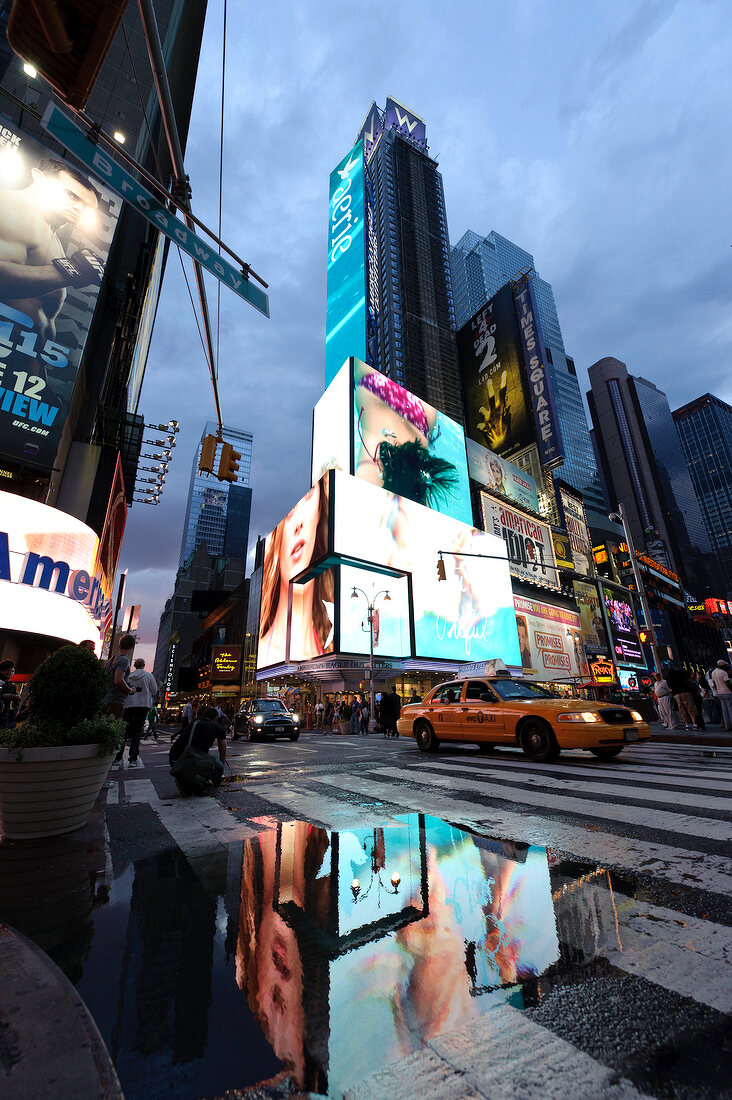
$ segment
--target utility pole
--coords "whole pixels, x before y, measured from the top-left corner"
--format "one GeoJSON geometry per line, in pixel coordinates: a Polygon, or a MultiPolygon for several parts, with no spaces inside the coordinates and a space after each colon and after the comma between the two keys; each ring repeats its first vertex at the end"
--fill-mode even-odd
{"type": "Polygon", "coordinates": [[[651,617],[644,586],[638,565],[630,528],[621,504],[619,504],[617,513],[610,514],[608,518],[614,522],[620,522],[623,528],[626,542],[628,549],[637,592],[640,600],[647,628],[650,634],[653,658],[656,672],[663,675],[662,663],[660,659],[654,626],[651,617]]]}

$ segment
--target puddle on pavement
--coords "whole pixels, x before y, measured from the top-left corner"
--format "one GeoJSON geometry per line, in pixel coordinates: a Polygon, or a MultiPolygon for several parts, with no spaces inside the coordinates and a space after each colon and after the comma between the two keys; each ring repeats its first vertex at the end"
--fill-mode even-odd
{"type": "Polygon", "coordinates": [[[209,854],[194,868],[179,850],[105,869],[99,853],[70,842],[65,861],[66,885],[58,881],[52,905],[63,920],[55,933],[49,927],[49,878],[41,872],[19,883],[11,901],[6,888],[0,916],[36,936],[77,985],[111,1052],[127,1100],[145,1096],[210,1097],[287,1073],[303,1089],[336,1096],[362,1078],[420,1048],[424,1042],[505,1002],[522,1009],[541,1002],[543,975],[585,964],[620,943],[616,901],[608,872],[556,863],[548,849],[488,839],[439,819],[405,814],[394,827],[330,831],[302,822],[262,821],[260,835],[209,854]]]}

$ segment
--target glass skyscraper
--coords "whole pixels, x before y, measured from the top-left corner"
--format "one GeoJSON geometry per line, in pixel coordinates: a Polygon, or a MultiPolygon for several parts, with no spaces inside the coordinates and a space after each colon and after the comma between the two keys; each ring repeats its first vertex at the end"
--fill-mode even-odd
{"type": "Polygon", "coordinates": [[[203,440],[207,435],[216,434],[217,426],[215,422],[207,421],[194,456],[179,561],[180,568],[201,545],[205,544],[210,555],[246,559],[249,530],[252,491],[250,485],[253,434],[239,429],[224,427],[223,440],[231,444],[242,456],[239,463],[238,479],[236,483],[220,482],[214,476],[198,473],[203,440]]]}
{"type": "Polygon", "coordinates": [[[718,594],[729,598],[732,594],[732,407],[709,393],[672,412],[706,530],[719,570],[719,580],[725,590],[718,594]]]}
{"type": "MultiPolygon", "coordinates": [[[[556,473],[583,494],[588,511],[607,514],[607,503],[604,487],[599,473],[588,430],[587,420],[574,362],[566,353],[551,285],[537,275],[532,282],[547,353],[547,368],[553,387],[565,450],[565,463],[556,473]]],[[[459,329],[499,290],[522,272],[534,270],[534,256],[494,231],[483,237],[469,229],[451,250],[452,279],[456,320],[459,329]]]]}

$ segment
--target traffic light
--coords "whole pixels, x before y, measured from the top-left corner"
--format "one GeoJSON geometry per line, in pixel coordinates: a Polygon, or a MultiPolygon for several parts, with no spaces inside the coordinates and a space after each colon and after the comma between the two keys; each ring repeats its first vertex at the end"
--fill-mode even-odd
{"type": "Polygon", "coordinates": [[[650,635],[649,631],[644,629],[639,629],[639,639],[642,644],[646,644],[650,639],[650,635]]]}
{"type": "Polygon", "coordinates": [[[15,0],[8,19],[7,36],[11,48],[26,62],[32,64],[39,74],[50,83],[64,102],[77,109],[84,109],[127,4],[127,0],[66,0],[62,4],[54,0],[15,0]]]}
{"type": "Polygon", "coordinates": [[[224,442],[222,446],[222,450],[217,475],[218,480],[222,481],[237,482],[237,472],[239,468],[239,460],[242,456],[241,453],[235,451],[232,444],[224,442]]]}
{"type": "Polygon", "coordinates": [[[215,435],[207,435],[202,439],[201,453],[199,461],[199,473],[213,474],[215,459],[218,440],[215,435]]]}
{"type": "Polygon", "coordinates": [[[440,557],[438,558],[437,567],[438,581],[446,581],[446,573],[444,560],[440,557]]]}

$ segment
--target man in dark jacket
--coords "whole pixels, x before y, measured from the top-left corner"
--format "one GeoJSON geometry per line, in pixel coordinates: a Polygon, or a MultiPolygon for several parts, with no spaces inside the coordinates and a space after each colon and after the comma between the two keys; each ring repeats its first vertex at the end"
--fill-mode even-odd
{"type": "Polygon", "coordinates": [[[691,679],[690,674],[680,666],[676,665],[670,668],[667,674],[666,679],[672,694],[677,703],[680,718],[684,723],[687,731],[699,729],[691,679]]]}
{"type": "Polygon", "coordinates": [[[203,793],[208,785],[218,786],[223,776],[223,764],[226,759],[226,731],[216,720],[216,710],[212,707],[205,707],[200,710],[197,719],[183,727],[173,742],[169,752],[169,762],[171,766],[181,757],[188,745],[201,752],[208,754],[215,740],[217,744],[220,766],[211,777],[209,783],[203,784],[196,781],[194,776],[174,776],[176,784],[183,795],[203,793]]]}

